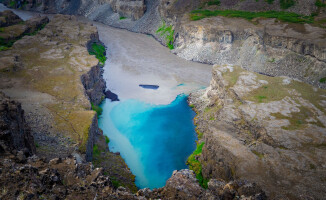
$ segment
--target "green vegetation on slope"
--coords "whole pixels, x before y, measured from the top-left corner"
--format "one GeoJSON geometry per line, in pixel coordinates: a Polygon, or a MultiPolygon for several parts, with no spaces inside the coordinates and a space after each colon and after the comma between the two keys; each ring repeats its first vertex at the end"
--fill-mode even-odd
{"type": "Polygon", "coordinates": [[[106,144],[109,144],[110,140],[108,136],[105,135],[105,140],[106,144]]]}
{"type": "Polygon", "coordinates": [[[283,9],[287,9],[295,5],[295,1],[293,0],[280,0],[280,7],[283,9]]]}
{"type": "Polygon", "coordinates": [[[325,77],[323,78],[322,78],[319,80],[321,84],[322,83],[326,83],[326,77],[325,77]]]}
{"type": "MultiPolygon", "coordinates": [[[[286,130],[297,130],[307,128],[309,124],[317,126],[324,128],[325,127],[322,122],[318,117],[318,113],[308,106],[305,106],[300,99],[305,99],[321,112],[326,113],[326,108],[320,103],[326,99],[326,90],[314,88],[310,85],[299,81],[291,80],[289,84],[284,84],[284,77],[271,77],[259,74],[256,74],[257,77],[256,80],[264,80],[268,82],[260,87],[249,92],[241,99],[249,101],[256,103],[267,103],[275,101],[280,101],[287,97],[289,97],[295,101],[299,105],[296,107],[300,110],[296,112],[294,111],[288,116],[283,115],[280,113],[272,113],[271,115],[277,119],[285,119],[289,121],[289,125],[281,127],[286,130]]],[[[233,87],[237,81],[243,70],[240,66],[235,66],[232,72],[228,71],[223,73],[223,77],[228,83],[228,87],[233,87]]],[[[326,77],[325,80],[326,83],[326,77]]]]}
{"type": "Polygon", "coordinates": [[[98,145],[94,145],[93,148],[93,156],[96,157],[100,156],[101,151],[99,149],[98,145]]]}
{"type": "Polygon", "coordinates": [[[101,65],[105,65],[104,64],[106,60],[106,58],[105,51],[106,53],[105,47],[101,44],[94,42],[93,44],[92,42],[91,48],[89,50],[89,54],[91,55],[95,55],[97,59],[98,59],[101,65]]]}
{"type": "Polygon", "coordinates": [[[212,0],[208,2],[207,3],[208,6],[214,5],[218,5],[216,6],[220,5],[220,0],[212,0]]]}
{"type": "Polygon", "coordinates": [[[326,3],[324,3],[320,0],[316,0],[316,1],[315,5],[320,8],[325,7],[326,7],[326,3]]]}
{"type": "Polygon", "coordinates": [[[168,26],[167,26],[165,22],[163,21],[161,26],[160,26],[156,32],[156,33],[160,33],[160,36],[165,36],[166,44],[168,48],[172,50],[173,48],[174,50],[174,44],[173,46],[174,40],[174,31],[172,25],[168,26]]]}
{"type": "Polygon", "coordinates": [[[91,104],[92,110],[94,110],[97,114],[98,117],[102,114],[103,110],[100,106],[94,105],[92,102],[91,104]]]}
{"type": "MultiPolygon", "coordinates": [[[[47,25],[47,23],[42,24],[38,29],[37,28],[34,32],[30,33],[25,33],[16,38],[14,38],[9,40],[3,39],[5,38],[0,37],[0,51],[4,51],[10,49],[8,48],[12,47],[15,42],[21,39],[25,36],[27,35],[29,36],[33,36],[35,35],[47,25]]],[[[6,28],[2,28],[1,27],[0,32],[6,32],[6,28]]],[[[23,25],[26,22],[22,22],[23,25]]]]}
{"type": "Polygon", "coordinates": [[[261,17],[262,18],[275,18],[281,21],[295,23],[313,23],[314,21],[314,16],[305,16],[290,12],[286,12],[282,11],[281,12],[277,11],[254,12],[245,11],[229,10],[216,10],[212,11],[208,10],[195,10],[190,13],[190,19],[194,21],[203,19],[208,17],[221,16],[233,18],[243,18],[248,20],[252,20],[252,19],[261,17]]]}
{"type": "Polygon", "coordinates": [[[126,17],[122,16],[118,19],[121,20],[128,19],[126,17]]]}
{"type": "Polygon", "coordinates": [[[202,167],[201,163],[197,160],[197,157],[202,153],[202,149],[205,143],[203,142],[199,144],[198,143],[196,149],[189,157],[187,161],[187,165],[189,165],[189,169],[194,171],[196,175],[197,180],[198,178],[199,183],[202,187],[206,189],[208,187],[207,182],[208,184],[208,180],[203,177],[202,172],[202,167]]]}

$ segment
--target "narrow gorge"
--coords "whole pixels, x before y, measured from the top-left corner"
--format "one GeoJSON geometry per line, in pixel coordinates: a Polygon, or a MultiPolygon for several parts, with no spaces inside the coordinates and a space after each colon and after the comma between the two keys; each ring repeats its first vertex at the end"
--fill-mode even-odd
{"type": "Polygon", "coordinates": [[[321,0],[98,0],[0,0],[0,199],[207,199],[296,200],[325,199],[326,187],[326,2],[321,0]]]}

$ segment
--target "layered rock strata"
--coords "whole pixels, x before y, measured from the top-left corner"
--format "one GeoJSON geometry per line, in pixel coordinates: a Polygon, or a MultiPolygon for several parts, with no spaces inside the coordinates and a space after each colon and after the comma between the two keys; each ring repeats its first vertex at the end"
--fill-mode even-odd
{"type": "Polygon", "coordinates": [[[29,156],[33,155],[36,151],[33,135],[32,134],[30,128],[26,123],[24,116],[24,112],[22,108],[20,103],[15,102],[0,92],[0,135],[0,154],[6,154],[19,151],[23,152],[22,156],[29,156]]]}
{"type": "MultiPolygon", "coordinates": [[[[92,161],[94,146],[105,137],[98,127],[97,115],[91,108],[91,104],[98,105],[104,98],[105,83],[102,77],[102,69],[96,58],[88,53],[87,44],[93,41],[99,42],[97,28],[88,23],[78,22],[75,17],[69,16],[57,15],[42,29],[32,35],[26,35],[15,42],[11,48],[0,52],[1,67],[0,78],[0,90],[15,100],[22,102],[22,107],[26,112],[26,122],[31,128],[31,132],[35,139],[31,145],[36,154],[49,160],[57,157],[62,158],[72,155],[76,156],[79,162],[92,161]]],[[[115,178],[123,184],[134,188],[134,177],[120,156],[109,152],[106,143],[102,151],[108,161],[116,161],[115,165],[105,163],[100,166],[115,174],[115,178]]],[[[39,20],[45,19],[41,17],[24,22],[25,24],[39,20]]]]}
{"type": "Polygon", "coordinates": [[[198,132],[204,134],[201,141],[205,143],[202,153],[198,159],[202,165],[202,173],[205,179],[216,178],[221,178],[225,180],[244,179],[257,183],[265,190],[272,199],[322,199],[326,194],[325,182],[326,172],[325,168],[326,114],[326,91],[287,77],[269,77],[244,70],[240,67],[227,65],[221,66],[216,65],[213,69],[213,77],[210,86],[205,90],[190,95],[189,103],[193,104],[198,114],[195,120],[198,132]]]}

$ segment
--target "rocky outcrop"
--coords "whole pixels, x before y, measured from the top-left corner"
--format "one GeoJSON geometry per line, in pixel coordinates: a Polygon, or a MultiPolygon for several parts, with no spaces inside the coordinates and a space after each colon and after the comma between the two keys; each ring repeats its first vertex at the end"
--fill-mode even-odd
{"type": "Polygon", "coordinates": [[[310,15],[318,11],[318,7],[315,5],[316,1],[314,0],[298,0],[294,2],[290,3],[291,1],[276,0],[268,1],[244,0],[221,0],[217,1],[205,0],[176,0],[161,0],[160,6],[159,8],[161,16],[165,18],[173,18],[182,15],[191,11],[199,8],[203,8],[211,10],[215,9],[224,10],[235,10],[256,12],[273,10],[276,11],[285,11],[292,12],[304,15],[310,15]],[[286,4],[290,6],[287,8],[281,8],[281,1],[286,4]]]}
{"type": "Polygon", "coordinates": [[[22,156],[29,155],[33,155],[36,151],[34,141],[30,128],[26,123],[24,116],[24,112],[22,109],[21,104],[14,101],[7,97],[0,91],[0,155],[13,152],[22,151],[24,155],[22,156]]]}
{"type": "MultiPolygon", "coordinates": [[[[87,153],[87,159],[91,159],[92,149],[89,145],[93,145],[93,139],[97,134],[92,132],[94,126],[97,126],[97,121],[93,119],[96,115],[95,112],[90,110],[91,106],[80,78],[86,73],[86,78],[90,91],[101,80],[100,71],[97,67],[98,61],[94,56],[89,55],[86,46],[87,42],[93,38],[98,38],[97,29],[89,24],[79,23],[74,17],[66,16],[56,16],[46,26],[34,36],[26,36],[14,43],[11,49],[0,52],[0,57],[3,69],[0,74],[1,78],[1,90],[14,99],[19,99],[25,111],[32,116],[40,115],[45,118],[42,122],[34,123],[32,118],[28,118],[27,121],[31,121],[33,131],[41,141],[37,141],[41,147],[36,151],[49,158],[69,155],[77,145],[82,153],[87,153]],[[69,138],[64,140],[58,140],[57,134],[69,138]],[[14,71],[12,76],[7,75],[14,71]],[[28,74],[28,76],[20,76],[23,74],[28,74]],[[52,138],[48,140],[45,138],[52,138]]],[[[94,100],[100,96],[96,91],[91,93],[94,100]]],[[[40,24],[32,19],[24,24],[40,24]]]]}
{"type": "Polygon", "coordinates": [[[1,20],[0,28],[1,27],[3,28],[2,29],[0,33],[0,45],[3,46],[9,47],[17,40],[21,38],[26,35],[29,35],[36,34],[36,32],[46,25],[49,21],[50,20],[46,17],[36,17],[29,20],[25,22],[18,16],[11,11],[7,10],[8,11],[0,12],[0,16],[5,20],[1,20]]]}
{"type": "Polygon", "coordinates": [[[170,179],[168,179],[166,185],[162,188],[151,190],[147,188],[138,191],[138,196],[143,196],[149,199],[189,199],[193,200],[202,199],[212,199],[216,200],[239,199],[243,200],[248,199],[258,199],[263,200],[267,199],[265,194],[260,187],[247,181],[236,181],[226,182],[222,180],[212,179],[208,182],[208,187],[206,190],[199,186],[198,182],[193,171],[185,169],[186,170],[174,171],[170,179]]]}
{"type": "Polygon", "coordinates": [[[84,74],[81,76],[81,80],[83,84],[86,91],[86,93],[90,100],[90,102],[94,103],[95,105],[99,105],[104,98],[105,94],[104,93],[106,87],[105,82],[102,77],[103,70],[102,70],[101,66],[97,65],[97,66],[91,68],[91,69],[88,73],[84,74]]]}
{"type": "Polygon", "coordinates": [[[141,18],[144,14],[146,10],[146,6],[144,0],[110,0],[110,4],[114,12],[116,12],[120,14],[121,16],[131,18],[134,20],[137,20],[141,18]]]}
{"type": "MultiPolygon", "coordinates": [[[[90,42],[99,42],[97,28],[88,23],[78,22],[75,17],[70,16],[56,15],[43,29],[30,36],[26,36],[15,42],[11,48],[0,52],[1,67],[0,78],[0,89],[9,96],[16,100],[22,102],[22,106],[26,112],[26,122],[30,125],[32,134],[35,138],[34,153],[49,160],[56,158],[64,158],[71,155],[77,155],[78,163],[94,160],[93,153],[94,148],[104,136],[98,127],[97,115],[91,108],[91,104],[98,105],[104,98],[105,83],[102,77],[102,70],[98,60],[94,56],[89,54],[87,47],[90,42]]],[[[100,167],[104,167],[105,172],[110,171],[121,184],[134,189],[134,178],[121,156],[108,152],[107,145],[104,141],[104,149],[101,154],[109,155],[104,158],[110,161],[117,161],[113,164],[101,163],[100,167]]]]}
{"type": "Polygon", "coordinates": [[[18,16],[11,11],[9,10],[7,10],[3,12],[0,12],[0,27],[4,27],[16,24],[23,22],[23,20],[18,16]]]}
{"type": "MultiPolygon", "coordinates": [[[[22,8],[26,10],[35,11],[46,13],[52,13],[73,14],[77,14],[83,10],[88,6],[93,5],[91,6],[96,6],[96,5],[105,7],[109,5],[113,11],[121,16],[130,18],[133,20],[137,20],[141,18],[144,14],[146,10],[145,0],[98,0],[90,2],[91,1],[71,0],[73,1],[67,0],[60,1],[44,0],[33,1],[31,0],[17,0],[13,1],[5,0],[4,4],[13,8],[22,8]]],[[[87,8],[92,10],[92,7],[87,8]]]]}
{"type": "Polygon", "coordinates": [[[202,173],[205,178],[222,178],[226,180],[244,179],[255,182],[263,188],[271,198],[282,199],[286,198],[293,199],[322,199],[325,195],[324,177],[326,177],[325,170],[325,160],[326,122],[326,116],[325,103],[326,91],[286,77],[270,77],[247,71],[239,67],[227,65],[221,66],[216,65],[213,69],[213,76],[210,87],[205,90],[190,95],[189,103],[194,105],[198,115],[195,119],[198,133],[204,133],[201,141],[205,143],[202,153],[198,159],[202,164],[202,173]]]}
{"type": "Polygon", "coordinates": [[[326,71],[325,48],[326,40],[324,36],[326,32],[325,29],[319,28],[306,24],[298,24],[294,25],[275,21],[275,19],[263,19],[257,20],[258,26],[244,19],[239,19],[220,17],[207,18],[197,21],[190,21],[186,15],[176,26],[176,31],[178,35],[175,42],[176,49],[173,51],[179,56],[189,60],[206,63],[223,65],[224,64],[239,65],[251,71],[274,76],[280,76],[284,75],[304,81],[317,86],[325,88],[325,84],[321,83],[319,80],[326,76],[326,71]]]}
{"type": "MultiPolygon", "coordinates": [[[[55,158],[49,161],[41,159],[34,155],[30,157],[35,151],[34,142],[28,128],[24,122],[23,112],[20,105],[4,96],[1,92],[0,95],[0,118],[1,130],[0,143],[1,147],[0,156],[0,183],[2,186],[0,196],[1,199],[40,199],[44,198],[65,199],[74,199],[77,197],[81,199],[91,199],[95,198],[106,199],[156,199],[160,198],[165,199],[232,199],[239,195],[239,199],[266,199],[264,192],[254,184],[250,184],[246,182],[232,182],[228,183],[216,180],[212,180],[208,183],[209,187],[206,191],[200,187],[194,173],[188,170],[175,171],[172,176],[167,182],[166,186],[162,188],[153,190],[145,189],[138,191],[137,196],[124,187],[120,187],[113,183],[116,179],[117,174],[106,175],[106,170],[99,168],[95,169],[91,163],[83,163],[78,156],[65,158],[55,158]]],[[[90,129],[99,130],[95,126],[90,129]]],[[[107,149],[107,143],[103,144],[107,149]]]]}

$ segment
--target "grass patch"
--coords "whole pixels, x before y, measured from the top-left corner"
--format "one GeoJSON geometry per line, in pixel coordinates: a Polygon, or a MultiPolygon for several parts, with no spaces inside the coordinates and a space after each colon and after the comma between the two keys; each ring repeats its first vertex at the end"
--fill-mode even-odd
{"type": "Polygon", "coordinates": [[[295,5],[295,0],[280,0],[280,7],[283,9],[287,9],[295,5]]]}
{"type": "Polygon", "coordinates": [[[270,114],[273,116],[277,118],[278,119],[285,119],[289,121],[290,123],[291,124],[287,126],[283,126],[282,129],[287,130],[296,130],[306,128],[308,124],[312,124],[325,128],[325,126],[321,123],[319,119],[315,118],[316,122],[308,122],[307,119],[314,117],[314,113],[310,110],[307,108],[303,106],[300,107],[300,112],[296,113],[293,113],[291,117],[285,116],[280,113],[276,113],[270,114]]]}
{"type": "Polygon", "coordinates": [[[199,131],[199,130],[196,129],[196,133],[197,133],[198,140],[201,140],[203,137],[204,133],[199,131]]]}
{"type": "Polygon", "coordinates": [[[16,8],[16,1],[10,1],[9,6],[9,7],[14,8],[16,8]]]}
{"type": "Polygon", "coordinates": [[[163,21],[161,26],[160,26],[156,32],[156,33],[160,33],[160,36],[165,37],[167,47],[172,50],[173,48],[174,50],[174,44],[173,46],[174,40],[174,31],[172,25],[168,26],[166,25],[165,21],[163,21]]]}
{"type": "Polygon", "coordinates": [[[121,183],[119,180],[118,181],[116,177],[110,177],[112,184],[114,187],[115,188],[117,188],[123,185],[121,183]]]}
{"type": "Polygon", "coordinates": [[[94,145],[93,148],[93,156],[95,157],[99,157],[101,153],[100,149],[99,149],[98,145],[94,145]]]}
{"type": "Polygon", "coordinates": [[[257,18],[274,18],[284,22],[299,23],[313,23],[314,21],[314,16],[305,16],[297,14],[292,12],[278,11],[253,12],[246,11],[228,10],[217,10],[213,11],[207,10],[195,10],[190,13],[190,19],[194,21],[209,17],[220,16],[228,17],[233,18],[243,18],[249,20],[251,20],[257,18]]]}
{"type": "MultiPolygon", "coordinates": [[[[0,51],[4,51],[10,49],[8,48],[12,47],[15,42],[21,39],[25,36],[27,35],[29,36],[33,36],[35,35],[47,25],[47,23],[42,24],[38,29],[37,28],[34,32],[30,33],[25,33],[21,35],[16,38],[9,40],[5,40],[4,38],[0,37],[0,51]]],[[[5,32],[5,29],[4,28],[0,28],[0,32],[5,32]]]]}
{"type": "Polygon", "coordinates": [[[89,48],[89,54],[91,55],[95,55],[96,57],[99,61],[101,65],[105,65],[104,64],[106,60],[105,52],[106,52],[105,48],[102,44],[94,43],[96,42],[92,43],[91,48],[90,50],[89,48]]]}
{"type": "Polygon", "coordinates": [[[195,106],[192,104],[190,104],[189,107],[193,109],[195,106]]]}
{"type": "Polygon", "coordinates": [[[257,96],[257,98],[259,103],[263,103],[263,100],[268,98],[265,96],[257,96]]]}
{"type": "Polygon", "coordinates": [[[10,49],[8,47],[4,46],[0,46],[0,51],[4,51],[10,49]]]}
{"type": "Polygon", "coordinates": [[[326,83],[326,77],[322,78],[318,81],[321,83],[326,83]]]}
{"type": "Polygon", "coordinates": [[[220,0],[211,0],[208,2],[207,3],[208,6],[214,5],[219,6],[220,4],[220,0]]]}
{"type": "Polygon", "coordinates": [[[39,31],[43,29],[47,24],[45,24],[47,23],[43,24],[37,29],[33,32],[31,33],[23,34],[25,35],[32,36],[36,35],[39,31]]]}
{"type": "Polygon", "coordinates": [[[105,135],[104,138],[105,136],[105,140],[106,144],[109,144],[110,140],[108,136],[105,135]]]}
{"type": "Polygon", "coordinates": [[[274,0],[264,0],[269,4],[273,4],[274,0]]]}
{"type": "Polygon", "coordinates": [[[128,19],[126,17],[122,16],[118,19],[121,20],[128,19]]]}
{"type": "Polygon", "coordinates": [[[103,110],[100,106],[94,105],[92,102],[91,104],[92,110],[94,110],[97,114],[98,117],[102,114],[103,110]]]}
{"type": "Polygon", "coordinates": [[[258,152],[254,150],[251,150],[252,152],[253,153],[258,157],[261,159],[265,158],[264,157],[264,154],[258,152]]]}
{"type": "Polygon", "coordinates": [[[0,32],[4,32],[5,28],[4,30],[4,27],[0,27],[0,32]]]}
{"type": "Polygon", "coordinates": [[[202,149],[205,143],[203,142],[199,144],[197,144],[196,150],[188,157],[187,161],[187,165],[189,165],[189,169],[194,171],[196,175],[197,180],[198,178],[199,183],[203,188],[207,189],[208,185],[207,186],[208,180],[203,177],[202,174],[202,167],[201,163],[197,160],[197,157],[202,153],[202,149]]]}
{"type": "Polygon", "coordinates": [[[315,5],[320,8],[326,7],[326,3],[324,3],[320,0],[316,0],[315,5]]]}

